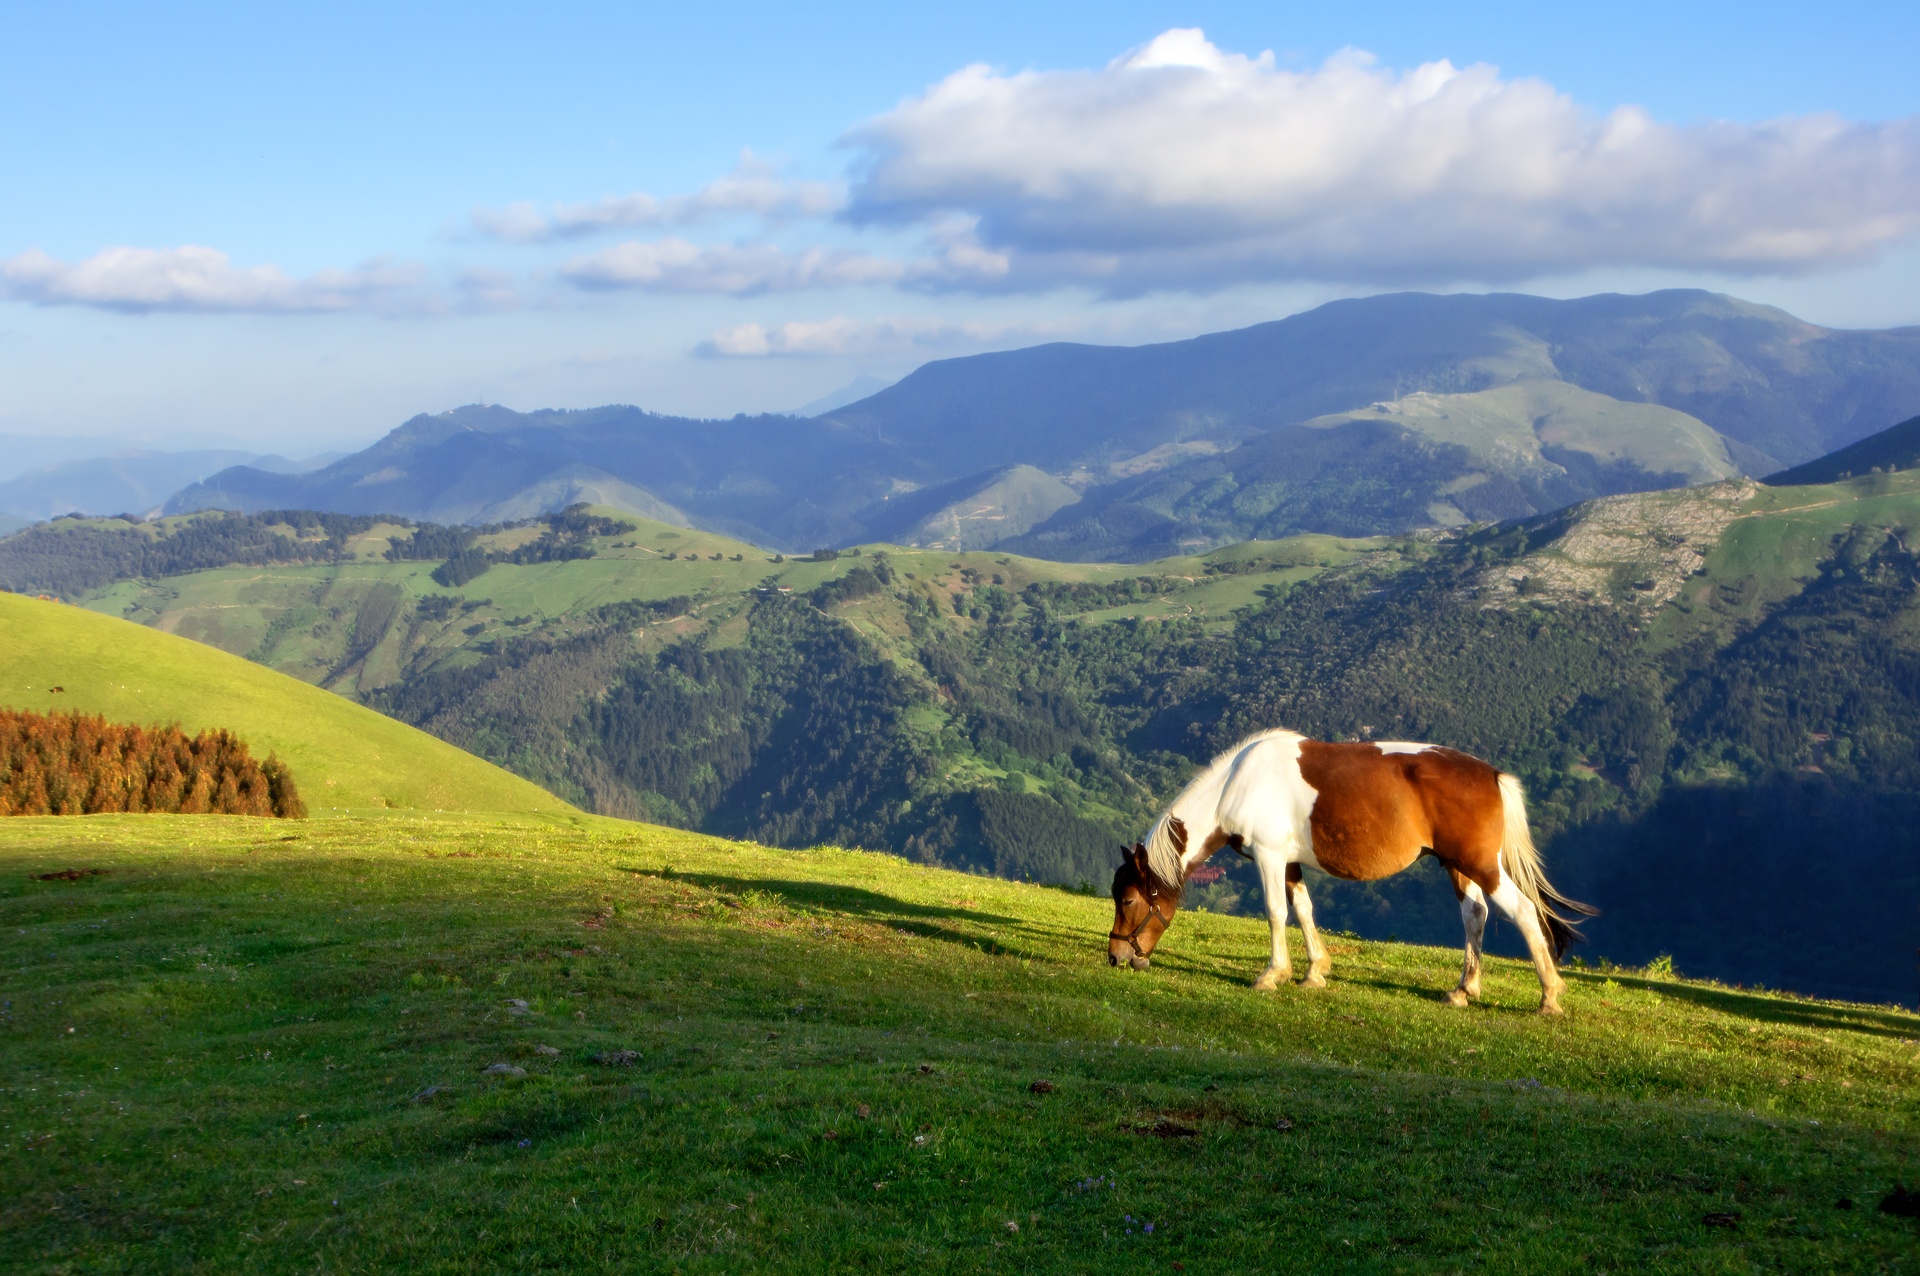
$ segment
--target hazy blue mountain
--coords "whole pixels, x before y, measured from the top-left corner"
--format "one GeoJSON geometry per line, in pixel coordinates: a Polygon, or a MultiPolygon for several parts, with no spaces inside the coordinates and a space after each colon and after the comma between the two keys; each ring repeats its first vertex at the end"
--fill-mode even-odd
{"type": "Polygon", "coordinates": [[[105,456],[69,461],[29,471],[0,484],[0,510],[31,522],[71,512],[100,515],[128,512],[143,513],[159,508],[173,492],[226,467],[259,460],[258,454],[233,450],[162,451],[128,450],[105,456]]]}
{"type": "Polygon", "coordinates": [[[1833,452],[1801,465],[1765,477],[1764,482],[1774,486],[1787,486],[1829,483],[1878,471],[1906,470],[1920,464],[1920,415],[1833,452]]]}
{"type": "Polygon", "coordinates": [[[871,375],[863,375],[836,390],[791,410],[786,414],[803,417],[818,416],[860,401],[894,384],[894,380],[871,375]]]}
{"type": "Polygon", "coordinates": [[[1001,545],[1061,558],[1138,557],[1296,531],[1374,532],[1527,515],[1595,496],[1771,472],[1844,446],[1920,410],[1920,328],[1867,332],[1826,330],[1770,308],[1695,290],[1559,301],[1518,295],[1391,295],[1337,302],[1280,321],[1179,342],[1130,348],[1056,344],[930,363],[889,388],[814,418],[771,415],[702,422],[624,407],[524,413],[478,406],[411,420],[370,448],[303,476],[237,466],[178,493],[169,509],[303,507],[478,523],[596,499],[791,550],[888,538],[931,544],[1001,545]]]}

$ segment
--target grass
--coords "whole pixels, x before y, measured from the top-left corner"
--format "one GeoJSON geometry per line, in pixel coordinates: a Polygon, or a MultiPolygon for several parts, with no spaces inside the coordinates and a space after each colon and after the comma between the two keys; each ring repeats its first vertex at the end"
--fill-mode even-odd
{"type": "Polygon", "coordinates": [[[222,726],[244,738],[258,757],[276,752],[291,768],[305,800],[317,815],[365,808],[520,810],[565,815],[574,809],[529,782],[404,724],[297,680],[209,646],[67,605],[0,592],[0,704],[21,708],[98,713],[118,722],[177,723],[190,732],[222,726]]]}
{"type": "Polygon", "coordinates": [[[302,823],[183,817],[18,818],[0,823],[0,1042],[0,1264],[10,1271],[465,1271],[1020,1270],[1603,1271],[1902,1271],[1920,1250],[1920,1223],[1874,1210],[1894,1182],[1916,1178],[1920,1018],[1896,1010],[1781,997],[1629,972],[1569,972],[1568,1015],[1543,1020],[1529,969],[1493,960],[1485,1005],[1453,1012],[1438,1000],[1457,972],[1457,952],[1338,939],[1333,987],[1253,994],[1265,927],[1245,919],[1183,913],[1150,973],[1105,967],[1106,901],[842,851],[777,852],[644,825],[392,814],[302,823]]]}

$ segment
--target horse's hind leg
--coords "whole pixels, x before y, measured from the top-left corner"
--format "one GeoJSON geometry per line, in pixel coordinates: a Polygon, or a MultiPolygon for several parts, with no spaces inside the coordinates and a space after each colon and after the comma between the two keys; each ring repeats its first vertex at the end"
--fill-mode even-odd
{"type": "Polygon", "coordinates": [[[1458,986],[1447,995],[1448,1003],[1462,1008],[1481,994],[1481,965],[1484,931],[1488,913],[1486,897],[1480,886],[1450,868],[1449,873],[1459,900],[1465,932],[1465,950],[1462,974],[1458,986]]]}
{"type": "Polygon", "coordinates": [[[1560,1014],[1559,997],[1566,984],[1560,975],[1538,911],[1503,871],[1496,890],[1490,894],[1493,904],[1513,921],[1527,942],[1542,988],[1541,1014],[1560,1014]]]}
{"type": "Polygon", "coordinates": [[[1287,864],[1277,856],[1256,853],[1256,866],[1260,874],[1271,931],[1271,964],[1256,980],[1253,986],[1257,991],[1273,991],[1282,985],[1291,982],[1291,963],[1286,930],[1288,895],[1286,880],[1287,864]]]}
{"type": "Polygon", "coordinates": [[[1286,878],[1288,897],[1294,915],[1301,927],[1309,961],[1309,967],[1302,986],[1316,988],[1325,986],[1327,973],[1330,968],[1330,959],[1318,935],[1314,920],[1312,904],[1304,884],[1302,868],[1299,864],[1289,864],[1286,870],[1286,878]]]}

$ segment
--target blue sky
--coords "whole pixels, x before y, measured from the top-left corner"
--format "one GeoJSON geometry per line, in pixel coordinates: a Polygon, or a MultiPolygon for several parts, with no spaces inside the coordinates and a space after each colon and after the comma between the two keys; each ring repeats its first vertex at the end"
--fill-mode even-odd
{"type": "Polygon", "coordinates": [[[1522,289],[1560,294],[1694,283],[1781,305],[1817,322],[1854,327],[1920,322],[1920,84],[1911,73],[1920,5],[1024,5],[1,6],[0,433],[94,435],[178,445],[225,440],[296,453],[367,441],[413,413],[490,400],[521,408],[631,402],[666,411],[719,415],[795,406],[865,373],[894,377],[929,358],[1049,339],[1152,341],[1273,318],[1335,296],[1400,287],[1522,289]]]}

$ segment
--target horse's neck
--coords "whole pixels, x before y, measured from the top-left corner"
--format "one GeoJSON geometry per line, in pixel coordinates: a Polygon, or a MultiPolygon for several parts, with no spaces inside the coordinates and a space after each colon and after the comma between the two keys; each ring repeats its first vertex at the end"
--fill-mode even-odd
{"type": "Polygon", "coordinates": [[[1179,869],[1181,882],[1206,856],[1205,843],[1216,828],[1221,792],[1224,785],[1225,768],[1216,766],[1185,790],[1168,811],[1168,819],[1180,819],[1187,832],[1186,845],[1179,857],[1179,869]]]}

